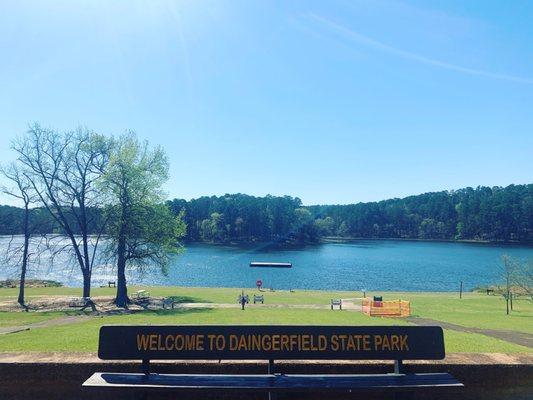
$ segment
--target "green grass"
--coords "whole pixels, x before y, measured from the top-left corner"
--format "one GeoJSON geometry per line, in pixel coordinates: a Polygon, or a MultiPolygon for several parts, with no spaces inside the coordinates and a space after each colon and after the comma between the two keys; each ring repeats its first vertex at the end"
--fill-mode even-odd
{"type": "Polygon", "coordinates": [[[98,332],[99,327],[106,324],[240,324],[261,324],[344,325],[380,325],[407,324],[399,320],[376,318],[372,318],[360,313],[344,311],[288,309],[248,309],[244,311],[237,309],[202,309],[172,310],[153,312],[141,312],[133,314],[109,316],[93,319],[75,324],[38,329],[0,336],[0,351],[83,351],[96,352],[98,332]]]}
{"type": "Polygon", "coordinates": [[[464,352],[473,353],[492,353],[496,352],[501,353],[529,353],[533,352],[533,349],[504,341],[499,339],[487,336],[481,334],[467,333],[449,330],[444,330],[445,345],[447,353],[460,353],[464,352]]]}
{"type": "MultiPolygon", "coordinates": [[[[238,309],[199,309],[137,312],[133,314],[99,317],[74,324],[35,329],[8,335],[0,335],[0,351],[96,351],[98,328],[104,324],[288,324],[319,325],[376,325],[407,324],[401,319],[372,318],[357,312],[282,308],[258,308],[242,311],[238,309]]],[[[468,327],[487,329],[508,330],[533,333],[533,303],[524,299],[515,301],[515,309],[510,316],[505,315],[505,303],[501,297],[475,293],[465,293],[460,300],[457,293],[398,293],[388,292],[370,293],[366,295],[381,294],[385,300],[399,298],[411,301],[413,315],[468,327]]],[[[533,349],[520,346],[484,335],[445,330],[447,352],[533,352],[533,349]]],[[[185,288],[156,286],[147,288],[152,296],[164,297],[175,296],[182,302],[225,303],[235,303],[241,288],[185,288]]],[[[361,297],[361,292],[349,292],[307,291],[297,290],[293,293],[287,291],[263,292],[266,304],[316,304],[329,305],[330,298],[348,298],[361,297]]],[[[24,325],[73,314],[73,312],[0,312],[0,327],[24,325]]],[[[37,296],[80,296],[80,288],[31,288],[26,291],[30,301],[37,296]]],[[[92,296],[112,296],[116,290],[111,288],[94,288],[92,296]]],[[[0,289],[0,299],[17,295],[16,289],[0,289]]],[[[249,295],[259,292],[254,288],[244,290],[249,295]]],[[[130,293],[142,287],[131,287],[130,293]]]]}
{"type": "Polygon", "coordinates": [[[480,293],[464,293],[461,300],[457,293],[384,293],[385,299],[392,298],[400,298],[411,301],[412,315],[456,324],[460,326],[488,329],[520,331],[520,332],[533,333],[533,302],[524,298],[514,301],[514,310],[507,316],[505,302],[502,296],[490,296],[480,293]]]}
{"type": "Polygon", "coordinates": [[[61,312],[25,312],[21,311],[19,312],[0,312],[0,328],[10,327],[15,326],[20,326],[37,323],[48,320],[66,316],[67,315],[76,315],[80,312],[67,312],[69,313],[61,312]]]}

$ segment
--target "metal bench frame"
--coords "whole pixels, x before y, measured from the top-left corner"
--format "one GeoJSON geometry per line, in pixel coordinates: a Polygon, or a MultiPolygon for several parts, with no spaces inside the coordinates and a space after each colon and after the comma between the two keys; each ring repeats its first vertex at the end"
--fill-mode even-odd
{"type": "Polygon", "coordinates": [[[395,359],[393,354],[375,353],[354,354],[350,358],[348,353],[337,354],[329,352],[311,355],[306,352],[295,351],[275,354],[261,350],[252,354],[208,351],[197,355],[189,350],[179,353],[171,351],[158,353],[159,348],[150,353],[139,353],[138,347],[139,335],[152,335],[145,332],[159,331],[166,336],[171,332],[215,332],[229,335],[228,331],[245,334],[254,333],[274,335],[287,328],[290,333],[300,329],[305,333],[310,331],[327,332],[338,330],[342,332],[359,332],[366,329],[383,335],[398,332],[407,332],[413,339],[411,347],[401,354],[417,360],[435,360],[444,358],[444,345],[441,327],[366,327],[250,326],[217,326],[162,326],[156,327],[136,326],[105,326],[100,329],[99,354],[100,359],[117,360],[142,359],[141,373],[113,373],[97,372],[83,383],[85,389],[112,391],[131,391],[146,397],[149,392],[181,392],[186,391],[261,392],[268,393],[270,399],[278,392],[337,392],[354,393],[375,391],[393,393],[403,399],[414,397],[415,392],[422,390],[455,389],[464,386],[448,373],[405,373],[402,359],[395,359]],[[180,360],[203,359],[227,359],[231,360],[258,359],[268,360],[268,369],[266,374],[253,375],[249,374],[159,374],[151,372],[150,363],[152,359],[180,360]],[[334,360],[339,359],[394,360],[394,372],[387,374],[286,374],[276,372],[274,363],[276,359],[307,360],[334,360]],[[110,334],[115,329],[115,336],[110,334]],[[419,347],[416,342],[422,343],[419,347]]]}
{"type": "Polygon", "coordinates": [[[340,311],[341,309],[342,311],[342,299],[331,299],[331,310],[335,309],[334,308],[334,306],[338,306],[340,311]]]}

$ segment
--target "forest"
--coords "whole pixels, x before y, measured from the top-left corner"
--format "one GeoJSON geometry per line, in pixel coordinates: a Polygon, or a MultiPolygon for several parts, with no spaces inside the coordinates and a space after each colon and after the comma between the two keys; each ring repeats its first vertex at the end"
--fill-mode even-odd
{"type": "MultiPolygon", "coordinates": [[[[169,200],[167,204],[174,215],[182,213],[186,228],[185,241],[191,242],[198,241],[220,243],[263,242],[296,243],[313,243],[327,237],[348,238],[382,238],[492,241],[533,243],[533,184],[502,187],[482,187],[427,193],[404,198],[345,205],[321,205],[303,206],[300,198],[287,196],[271,196],[257,197],[244,194],[229,194],[222,196],[202,197],[188,201],[181,199],[169,200]]],[[[22,208],[0,205],[0,234],[8,235],[21,233],[22,208]]],[[[30,221],[35,225],[33,231],[42,233],[61,232],[44,209],[37,207],[32,209],[30,221]]],[[[88,210],[94,216],[90,221],[98,221],[100,212],[96,207],[88,210]]]]}
{"type": "Polygon", "coordinates": [[[203,197],[189,201],[176,199],[168,203],[175,214],[183,209],[187,226],[187,240],[220,242],[243,241],[288,241],[313,242],[325,237],[352,238],[385,238],[525,242],[533,242],[533,184],[499,187],[481,187],[421,194],[400,199],[344,205],[323,205],[303,206],[300,198],[267,196],[257,197],[240,194],[220,196],[203,197]]]}

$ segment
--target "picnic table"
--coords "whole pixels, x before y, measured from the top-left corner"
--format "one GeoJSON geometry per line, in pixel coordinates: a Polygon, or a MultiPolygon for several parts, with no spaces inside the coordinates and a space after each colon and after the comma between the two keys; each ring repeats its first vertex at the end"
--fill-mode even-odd
{"type": "Polygon", "coordinates": [[[150,293],[146,290],[139,290],[133,293],[133,295],[134,299],[139,302],[144,302],[149,301],[150,297],[150,293]]]}

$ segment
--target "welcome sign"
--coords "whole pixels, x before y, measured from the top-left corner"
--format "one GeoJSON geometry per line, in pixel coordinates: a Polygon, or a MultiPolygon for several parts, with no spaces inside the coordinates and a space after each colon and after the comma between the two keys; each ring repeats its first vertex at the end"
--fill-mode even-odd
{"type": "Polygon", "coordinates": [[[196,326],[185,325],[183,326],[104,326],[100,328],[99,357],[106,360],[131,359],[305,359],[343,359],[350,360],[363,359],[386,360],[409,359],[444,359],[444,344],[442,328],[438,327],[380,326],[302,326],[200,325],[196,326]]]}

